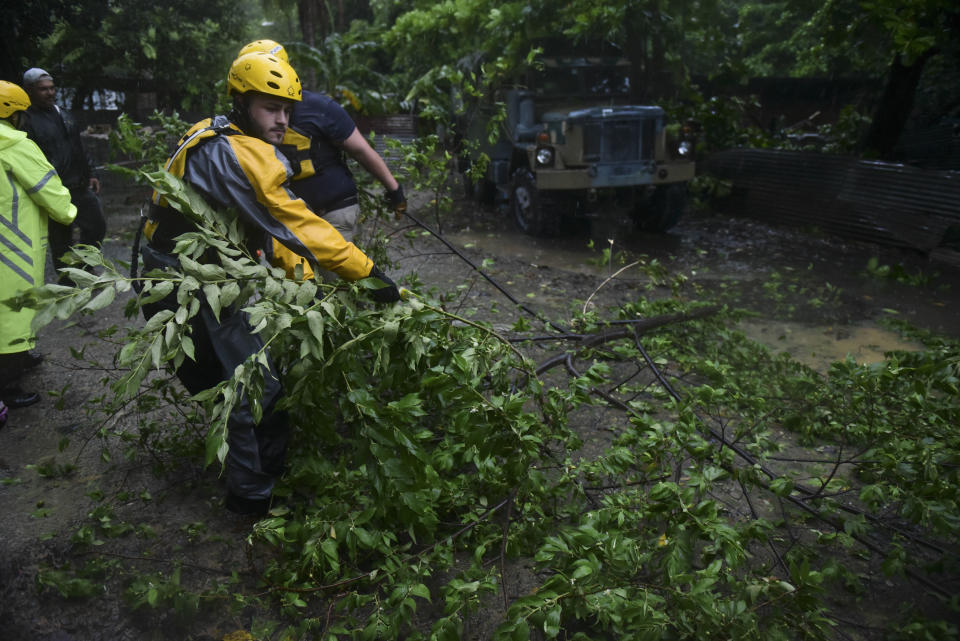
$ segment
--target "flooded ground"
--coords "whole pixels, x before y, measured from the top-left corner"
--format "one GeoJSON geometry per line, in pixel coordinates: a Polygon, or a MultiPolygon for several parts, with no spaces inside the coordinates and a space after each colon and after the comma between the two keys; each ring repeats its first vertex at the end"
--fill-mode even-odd
{"type": "MultiPolygon", "coordinates": [[[[694,213],[665,234],[636,234],[628,224],[595,220],[560,238],[533,238],[516,231],[507,216],[470,207],[462,225],[452,228],[446,237],[480,257],[530,266],[545,274],[568,272],[589,280],[606,278],[629,263],[659,264],[667,274],[683,274],[710,296],[723,291],[722,302],[753,311],[759,318],[743,323],[743,331],[776,351],[786,351],[818,369],[849,354],[863,362],[871,362],[889,350],[913,349],[917,346],[882,326],[886,320],[900,319],[924,329],[953,336],[960,335],[960,271],[948,264],[936,263],[919,253],[825,236],[815,231],[768,226],[752,218],[720,216],[706,212],[694,213]],[[613,257],[605,261],[604,249],[613,257]]],[[[638,285],[647,279],[638,267],[617,274],[617,283],[638,285]]]]}

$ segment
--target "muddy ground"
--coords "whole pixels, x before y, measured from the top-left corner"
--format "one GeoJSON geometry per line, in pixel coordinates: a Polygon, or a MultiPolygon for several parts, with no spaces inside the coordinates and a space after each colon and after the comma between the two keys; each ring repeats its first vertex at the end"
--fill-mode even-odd
{"type": "MultiPolygon", "coordinates": [[[[916,254],[802,231],[771,228],[762,222],[762,212],[751,212],[756,218],[721,216],[704,210],[690,215],[667,234],[650,236],[598,221],[563,239],[534,239],[518,234],[507,216],[481,209],[469,201],[457,200],[454,213],[438,221],[425,198],[411,198],[413,212],[443,235],[477,265],[490,258],[489,275],[529,308],[561,320],[588,299],[601,310],[646,293],[647,275],[634,268],[609,281],[610,274],[632,260],[655,261],[711,291],[724,290],[727,301],[757,312],[742,328],[752,337],[821,369],[849,354],[863,361],[882,358],[883,350],[911,347],[879,322],[893,315],[935,332],[960,337],[960,272],[916,254]],[[881,266],[902,266],[906,283],[865,274],[871,257],[881,266]],[[613,266],[600,260],[602,248],[612,248],[613,266]]],[[[105,419],[85,411],[104,391],[101,371],[74,358],[76,350],[108,363],[113,347],[96,336],[106,328],[127,323],[119,303],[95,315],[44,329],[38,347],[47,360],[24,379],[24,387],[45,393],[42,403],[12,412],[0,439],[0,641],[105,641],[179,639],[224,639],[231,631],[248,630],[256,613],[244,612],[228,617],[200,617],[187,628],[173,632],[166,621],[125,606],[118,586],[107,583],[104,593],[81,599],[66,598],[38,582],[39,570],[82,562],[91,548],[78,545],[101,494],[124,498],[108,520],[136,525],[129,544],[102,548],[117,564],[137,566],[142,573],[164,570],[171,555],[181,556],[185,575],[222,575],[248,568],[242,549],[251,524],[230,516],[222,507],[221,488],[214,472],[197,469],[189,476],[154,478],[148,461],[102,460],[100,441],[94,435],[105,419]]],[[[416,273],[425,288],[463,288],[461,307],[499,323],[512,323],[506,298],[440,242],[423,233],[408,241],[409,222],[388,223],[395,274],[416,273]],[[485,312],[495,303],[502,312],[495,317],[485,312]]],[[[105,182],[103,197],[110,221],[105,253],[126,260],[137,214],[146,195],[115,178],[105,182]]],[[[485,638],[490,626],[473,625],[472,638],[485,638]]],[[[895,600],[898,587],[891,584],[885,598],[895,600]]],[[[883,611],[869,618],[882,629],[883,611]]],[[[852,629],[849,638],[872,638],[852,629]]],[[[107,421],[129,421],[122,413],[107,421]]]]}

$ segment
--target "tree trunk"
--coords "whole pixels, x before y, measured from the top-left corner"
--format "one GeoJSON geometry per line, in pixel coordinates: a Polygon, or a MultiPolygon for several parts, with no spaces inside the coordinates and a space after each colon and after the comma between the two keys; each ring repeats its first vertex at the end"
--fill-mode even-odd
{"type": "Polygon", "coordinates": [[[331,26],[331,17],[329,14],[329,7],[326,0],[315,0],[318,15],[317,20],[319,41],[322,43],[330,32],[331,26]]]}
{"type": "Polygon", "coordinates": [[[297,6],[301,32],[305,43],[312,47],[316,45],[317,36],[318,14],[318,9],[316,0],[298,0],[297,6]]]}
{"type": "Polygon", "coordinates": [[[650,24],[655,26],[650,35],[651,49],[648,78],[649,84],[647,92],[647,99],[658,102],[672,96],[672,77],[666,62],[666,46],[664,41],[663,20],[658,7],[655,3],[651,12],[650,24]]]}
{"type": "Polygon", "coordinates": [[[909,65],[904,65],[900,54],[896,55],[890,67],[885,88],[873,116],[871,124],[860,145],[866,153],[888,161],[893,158],[894,150],[913,108],[915,94],[924,66],[930,58],[938,53],[937,48],[930,48],[909,65]]]}
{"type": "Polygon", "coordinates": [[[647,40],[643,34],[643,22],[634,18],[628,28],[628,36],[625,44],[624,51],[630,63],[629,79],[630,83],[630,97],[632,102],[641,103],[645,101],[648,88],[647,68],[648,64],[647,49],[647,40]]]}

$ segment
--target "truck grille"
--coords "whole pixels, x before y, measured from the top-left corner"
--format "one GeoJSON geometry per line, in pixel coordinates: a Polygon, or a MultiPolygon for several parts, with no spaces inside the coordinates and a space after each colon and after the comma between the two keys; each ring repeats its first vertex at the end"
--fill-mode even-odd
{"type": "Polygon", "coordinates": [[[588,121],[583,124],[584,142],[584,162],[628,162],[654,159],[656,121],[652,119],[622,121],[588,121]]]}

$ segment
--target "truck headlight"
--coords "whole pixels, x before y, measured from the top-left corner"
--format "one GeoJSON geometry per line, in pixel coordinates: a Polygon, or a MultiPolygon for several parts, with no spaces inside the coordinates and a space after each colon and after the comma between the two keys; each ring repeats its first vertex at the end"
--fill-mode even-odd
{"type": "Polygon", "coordinates": [[[677,147],[677,151],[678,155],[682,157],[686,157],[691,155],[693,151],[693,146],[691,142],[687,141],[681,141],[677,147]]]}
{"type": "Polygon", "coordinates": [[[552,166],[554,159],[554,152],[552,148],[548,147],[538,147],[535,156],[538,166],[552,166]]]}

